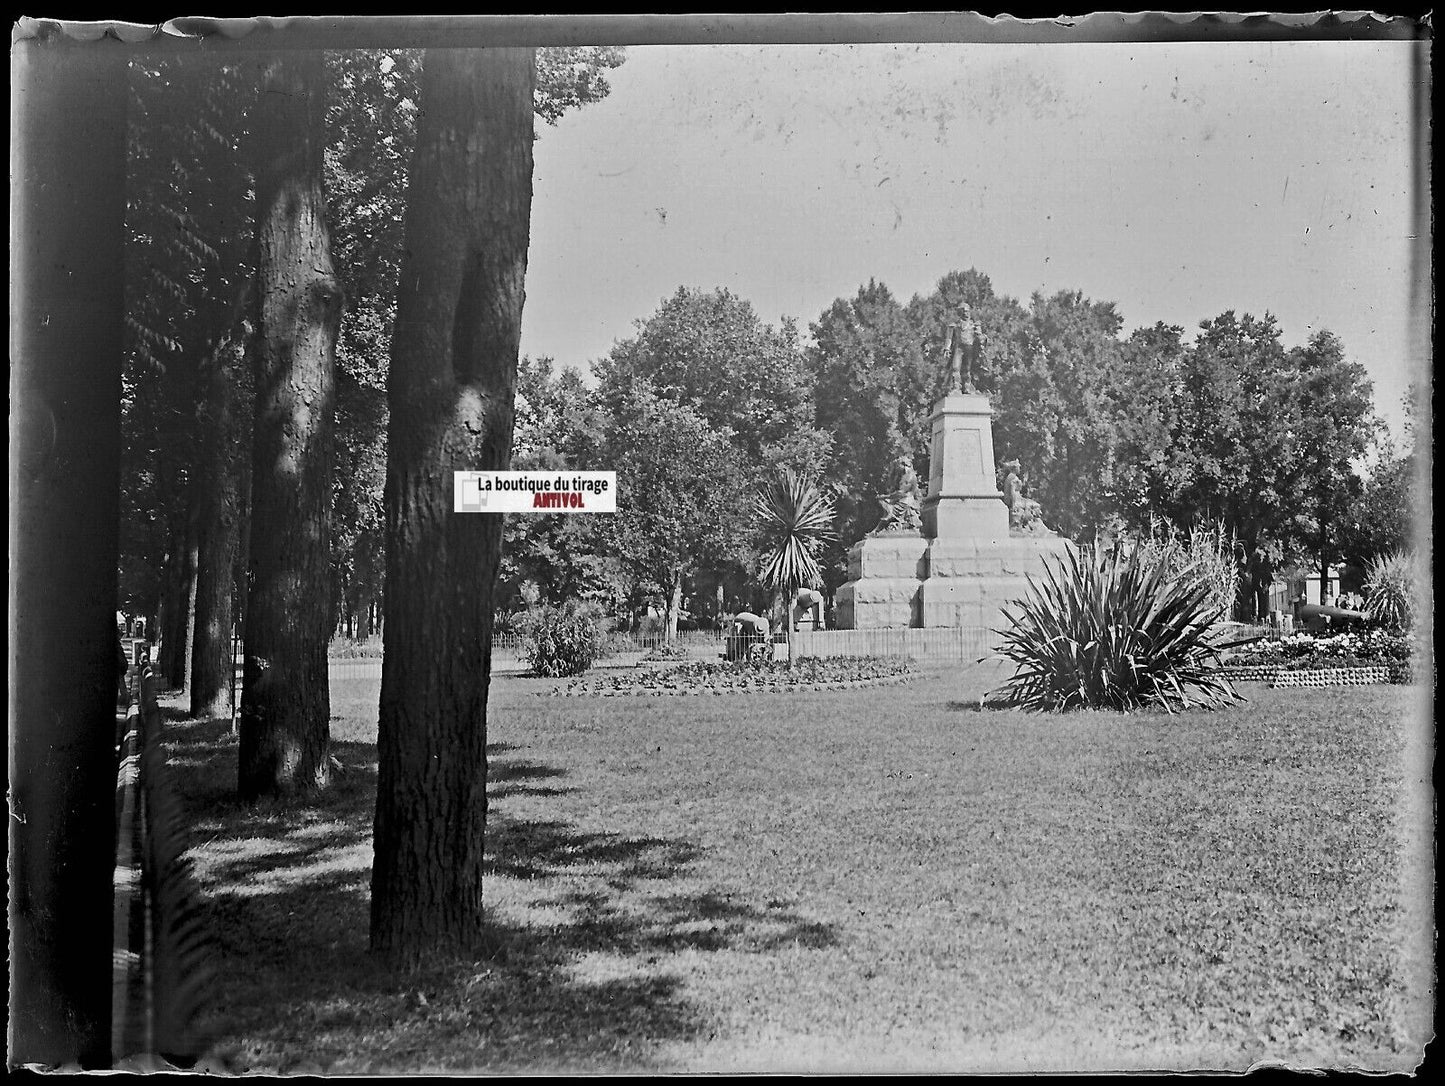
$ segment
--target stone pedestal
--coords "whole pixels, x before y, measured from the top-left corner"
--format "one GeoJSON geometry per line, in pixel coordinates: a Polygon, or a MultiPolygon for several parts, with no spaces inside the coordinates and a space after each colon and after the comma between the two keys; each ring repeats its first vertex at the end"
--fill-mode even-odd
{"type": "Polygon", "coordinates": [[[1008,510],[997,487],[991,426],[992,409],[987,396],[954,391],[936,401],[931,419],[930,477],[928,495],[921,505],[923,534],[930,539],[1005,538],[1008,534],[1008,510]]]}
{"type": "Polygon", "coordinates": [[[978,537],[952,540],[930,539],[928,547],[928,574],[919,587],[921,627],[976,627],[999,628],[1002,621],[1001,606],[1023,598],[1027,585],[1026,576],[1032,574],[1036,580],[1042,575],[1045,558],[1062,557],[1069,548],[1068,540],[1055,536],[1010,536],[1006,533],[1000,538],[978,537]]]}
{"type": "Polygon", "coordinates": [[[839,627],[845,629],[868,629],[918,626],[922,624],[920,591],[927,567],[926,556],[928,541],[916,532],[871,533],[848,551],[848,582],[839,589],[835,599],[836,616],[839,627]]]}

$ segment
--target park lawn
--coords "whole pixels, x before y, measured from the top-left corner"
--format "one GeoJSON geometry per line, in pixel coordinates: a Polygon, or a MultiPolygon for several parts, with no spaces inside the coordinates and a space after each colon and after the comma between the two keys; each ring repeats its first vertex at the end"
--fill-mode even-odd
{"type": "Polygon", "coordinates": [[[1430,861],[1414,791],[1424,730],[1417,689],[1274,690],[1245,684],[1249,704],[1216,713],[1043,716],[976,708],[989,676],[976,668],[872,690],[792,695],[586,699],[536,698],[556,682],[498,675],[491,698],[490,941],[473,959],[390,978],[366,954],[377,679],[333,684],[333,739],[343,769],[332,792],[314,805],[244,807],[231,800],[236,748],[223,723],[173,722],[175,774],[196,816],[193,855],[215,919],[222,970],[213,1024],[217,1064],[248,1071],[860,1071],[1245,1067],[1269,1058],[1307,1066],[1414,1067],[1430,1034],[1430,910],[1416,901],[1430,861]]]}

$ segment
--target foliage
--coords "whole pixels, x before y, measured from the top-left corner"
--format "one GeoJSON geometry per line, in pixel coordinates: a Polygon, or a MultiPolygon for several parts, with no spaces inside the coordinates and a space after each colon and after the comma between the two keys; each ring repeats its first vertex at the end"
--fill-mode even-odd
{"type": "Polygon", "coordinates": [[[611,91],[604,72],[622,65],[625,59],[625,48],[618,46],[563,46],[537,49],[536,80],[534,94],[534,112],[549,124],[555,124],[566,110],[601,100],[611,91]]]}
{"type": "Polygon", "coordinates": [[[1420,616],[1425,609],[1426,585],[1419,559],[1414,551],[1398,550],[1378,557],[1372,565],[1367,576],[1365,612],[1371,619],[1380,623],[1392,631],[1409,632],[1415,629],[1420,616]]]}
{"type": "Polygon", "coordinates": [[[246,114],[257,92],[242,65],[189,55],[132,62],[129,83],[125,281],[125,346],[122,393],[121,603],[128,612],[155,616],[162,592],[160,569],[182,546],[199,448],[209,434],[204,415],[202,370],[216,343],[233,330],[250,276],[251,201],[246,164],[240,149],[246,114]]]}
{"type": "Polygon", "coordinates": [[[645,378],[632,381],[627,395],[616,396],[606,440],[607,461],[618,473],[618,512],[600,526],[609,553],[616,557],[635,583],[659,594],[668,617],[668,636],[674,633],[683,576],[698,566],[715,568],[743,549],[746,537],[745,499],[736,450],[730,431],[716,429],[695,408],[660,395],[645,378]]]}
{"type": "Polygon", "coordinates": [[[685,659],[688,655],[687,647],[677,642],[663,642],[652,647],[643,654],[642,659],[646,661],[672,661],[685,659]]]}
{"type": "Polygon", "coordinates": [[[1232,614],[1236,604],[1240,579],[1235,545],[1221,524],[1207,526],[1195,525],[1185,535],[1155,516],[1151,521],[1148,535],[1135,544],[1145,562],[1160,566],[1168,579],[1192,575],[1202,579],[1209,587],[1211,605],[1227,620],[1232,614]]]}
{"type": "Polygon", "coordinates": [[[762,553],[761,580],[769,587],[790,593],[798,588],[815,586],[822,580],[817,557],[823,543],[834,535],[832,524],[834,513],[832,502],[823,495],[815,481],[799,475],[785,466],[755,495],[753,501],[762,553]]]}
{"type": "Polygon", "coordinates": [[[1320,332],[1305,347],[1285,351],[1274,317],[1237,316],[1231,311],[1202,324],[1194,345],[1179,358],[1177,427],[1155,473],[1160,512],[1176,523],[1221,522],[1241,545],[1242,566],[1252,612],[1261,613],[1269,585],[1280,568],[1309,555],[1319,560],[1338,545],[1351,492],[1359,485],[1351,464],[1362,457],[1376,429],[1364,369],[1346,360],[1337,338],[1320,332]]]}
{"type": "Polygon", "coordinates": [[[1403,452],[1388,447],[1372,466],[1358,496],[1346,515],[1341,550],[1342,556],[1353,565],[1364,566],[1380,556],[1410,547],[1415,538],[1416,511],[1423,506],[1416,494],[1417,452],[1413,445],[1403,452]]]}
{"type": "Polygon", "coordinates": [[[1065,558],[1047,562],[1040,582],[1030,576],[1024,599],[1002,609],[1010,624],[997,651],[1015,664],[1016,670],[1000,689],[1001,702],[1033,710],[1061,711],[1085,708],[1134,709],[1154,703],[1171,712],[1194,706],[1215,709],[1238,699],[1218,668],[1219,656],[1211,641],[1211,628],[1222,616],[1211,596],[1211,586],[1188,567],[1174,576],[1139,551],[1118,551],[1083,561],[1072,549],[1065,558]]]}
{"type": "Polygon", "coordinates": [[[880,517],[877,499],[888,465],[901,455],[911,456],[918,476],[925,480],[929,442],[927,420],[934,377],[919,338],[918,328],[884,284],[871,280],[850,299],[839,298],[809,327],[814,342],[806,354],[814,389],[816,424],[830,432],[833,438],[824,475],[833,486],[838,518],[837,545],[826,550],[826,584],[835,589],[844,579],[846,548],[873,528],[880,517]]]}
{"type": "MultiPolygon", "coordinates": [[[[624,591],[605,552],[603,518],[569,515],[506,514],[504,524],[503,554],[497,582],[500,603],[516,608],[529,594],[546,603],[560,605],[570,600],[606,606],[614,605],[624,591]]],[[[557,370],[552,359],[523,357],[518,364],[512,463],[513,470],[595,470],[614,467],[602,459],[601,448],[607,425],[595,398],[574,367],[557,370]]]]}
{"type": "Polygon", "coordinates": [[[576,606],[553,607],[546,606],[528,617],[525,626],[524,655],[532,671],[535,675],[552,677],[578,675],[590,668],[602,656],[603,642],[602,633],[596,620],[588,611],[576,606]]]}
{"type": "Polygon", "coordinates": [[[812,429],[812,384],[792,321],[785,319],[777,329],[761,321],[749,302],[722,288],[704,292],[681,287],[648,318],[637,322],[637,335],[614,346],[609,356],[596,365],[601,399],[614,412],[636,379],[645,379],[660,398],[690,407],[718,431],[727,431],[738,453],[737,472],[749,478],[760,477],[767,465],[781,463],[803,471],[816,470],[828,443],[826,436],[812,429]]]}

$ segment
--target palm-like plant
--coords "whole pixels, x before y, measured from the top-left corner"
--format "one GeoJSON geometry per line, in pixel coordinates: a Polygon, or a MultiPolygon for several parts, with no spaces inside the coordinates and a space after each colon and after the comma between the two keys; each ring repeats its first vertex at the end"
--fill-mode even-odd
{"type": "Polygon", "coordinates": [[[1041,582],[1029,577],[1024,599],[1002,609],[1010,624],[997,651],[1016,664],[1016,671],[997,693],[1003,703],[1036,710],[1058,711],[1081,708],[1133,709],[1146,704],[1160,704],[1169,712],[1191,706],[1214,708],[1240,699],[1219,667],[1219,656],[1210,631],[1222,615],[1207,576],[1193,565],[1171,573],[1139,549],[1082,561],[1073,550],[1056,565],[1046,564],[1041,582]]]}
{"type": "Polygon", "coordinates": [[[1370,618],[1391,630],[1408,633],[1414,628],[1424,593],[1421,575],[1415,553],[1409,550],[1398,550],[1376,558],[1367,576],[1365,591],[1366,600],[1365,611],[1370,618]]]}
{"type": "Polygon", "coordinates": [[[785,466],[754,496],[754,509],[758,522],[761,564],[760,575],[764,585],[773,590],[781,589],[785,597],[785,622],[789,666],[793,662],[792,598],[801,587],[816,587],[823,580],[817,557],[824,544],[833,537],[834,506],[814,480],[800,475],[785,466]]]}

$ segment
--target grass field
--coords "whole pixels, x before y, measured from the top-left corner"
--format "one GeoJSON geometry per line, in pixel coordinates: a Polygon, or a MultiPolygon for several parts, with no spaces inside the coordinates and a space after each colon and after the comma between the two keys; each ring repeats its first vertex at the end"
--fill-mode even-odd
{"type": "Polygon", "coordinates": [[[214,1020],[217,1060],[232,1070],[296,1072],[519,1071],[894,1071],[1247,1067],[1258,1060],[1402,1070],[1416,1065],[1432,1027],[1428,814],[1419,794],[1429,766],[1416,688],[1380,687],[1311,691],[1242,686],[1250,704],[1214,714],[1037,716],[975,708],[989,675],[973,670],[874,690],[710,699],[556,699],[531,696],[556,682],[498,675],[491,696],[490,945],[474,960],[395,979],[374,968],[365,951],[378,680],[334,685],[333,738],[343,770],[332,793],[314,806],[244,808],[230,799],[236,748],[224,725],[174,721],[173,765],[196,815],[194,854],[220,939],[223,978],[214,1020]]]}

